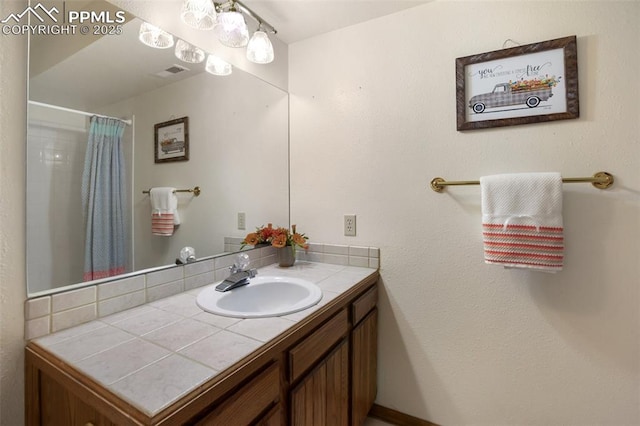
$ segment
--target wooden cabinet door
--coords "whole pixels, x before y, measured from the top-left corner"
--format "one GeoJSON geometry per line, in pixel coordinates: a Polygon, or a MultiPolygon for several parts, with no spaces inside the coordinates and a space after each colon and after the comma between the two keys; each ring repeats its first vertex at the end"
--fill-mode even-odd
{"type": "Polygon", "coordinates": [[[353,329],[352,336],[352,425],[359,426],[363,424],[375,400],[377,389],[377,309],[374,309],[360,324],[353,329]]]}
{"type": "Polygon", "coordinates": [[[344,339],[342,343],[335,349],[315,368],[301,381],[291,393],[291,424],[295,426],[321,426],[330,425],[335,426],[348,425],[349,411],[349,381],[348,340],[344,339]]]}
{"type": "Polygon", "coordinates": [[[280,385],[279,377],[280,373],[278,362],[273,364],[228,398],[217,406],[214,410],[208,413],[204,419],[200,420],[196,423],[199,426],[243,426],[254,423],[261,413],[268,409],[270,405],[277,404],[279,399],[280,385]]]}
{"type": "Polygon", "coordinates": [[[63,425],[68,426],[114,426],[117,424],[112,422],[92,407],[74,395],[54,380],[44,374],[40,374],[40,405],[39,409],[40,415],[40,419],[31,419],[32,423],[44,426],[50,425],[53,426],[63,425]]]}

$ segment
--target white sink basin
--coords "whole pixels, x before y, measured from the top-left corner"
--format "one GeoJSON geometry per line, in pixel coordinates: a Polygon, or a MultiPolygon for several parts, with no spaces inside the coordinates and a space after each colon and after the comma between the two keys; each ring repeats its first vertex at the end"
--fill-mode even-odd
{"type": "Polygon", "coordinates": [[[303,279],[275,276],[259,276],[251,279],[249,284],[226,292],[215,291],[215,285],[202,290],[197,296],[196,303],[201,309],[214,314],[231,317],[242,318],[261,318],[285,315],[303,310],[318,303],[322,296],[322,291],[316,284],[303,279]]]}

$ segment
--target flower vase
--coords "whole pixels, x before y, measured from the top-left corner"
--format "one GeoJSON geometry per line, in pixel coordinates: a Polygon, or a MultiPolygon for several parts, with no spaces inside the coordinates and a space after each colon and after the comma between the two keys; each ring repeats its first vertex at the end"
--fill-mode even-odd
{"type": "Polygon", "coordinates": [[[294,265],[295,261],[295,255],[293,246],[285,246],[277,249],[277,254],[278,258],[279,266],[284,267],[289,267],[294,265]]]}

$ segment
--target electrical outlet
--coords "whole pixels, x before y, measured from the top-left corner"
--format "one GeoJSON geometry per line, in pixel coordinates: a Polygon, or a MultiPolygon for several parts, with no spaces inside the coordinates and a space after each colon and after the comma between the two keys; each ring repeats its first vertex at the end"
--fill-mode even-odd
{"type": "Polygon", "coordinates": [[[356,236],[356,216],[357,215],[354,214],[350,215],[344,215],[344,235],[347,236],[356,236]]]}
{"type": "Polygon", "coordinates": [[[245,230],[246,228],[246,214],[243,212],[239,212],[237,215],[237,229],[241,230],[245,230]]]}

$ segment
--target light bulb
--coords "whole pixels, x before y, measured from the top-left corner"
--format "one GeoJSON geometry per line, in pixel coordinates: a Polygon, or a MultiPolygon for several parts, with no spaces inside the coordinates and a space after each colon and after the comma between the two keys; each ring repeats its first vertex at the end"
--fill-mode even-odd
{"type": "Polygon", "coordinates": [[[212,0],[185,0],[182,7],[181,18],[184,23],[194,28],[204,30],[209,30],[213,28],[216,23],[216,16],[215,7],[212,0]]]}
{"type": "Polygon", "coordinates": [[[174,44],[174,40],[172,35],[153,25],[146,22],[143,22],[140,27],[139,34],[139,40],[146,45],[155,48],[163,49],[172,47],[174,44]]]}
{"type": "Polygon", "coordinates": [[[274,52],[272,44],[266,33],[262,31],[258,30],[253,35],[247,46],[246,56],[249,61],[259,64],[266,64],[272,62],[274,59],[274,52]]]}
{"type": "Polygon", "coordinates": [[[234,10],[223,12],[218,15],[217,23],[214,28],[214,32],[221,43],[226,46],[231,47],[242,47],[246,46],[249,40],[249,35],[246,23],[242,14],[234,10]]]}
{"type": "Polygon", "coordinates": [[[232,72],[232,67],[230,64],[216,56],[210,54],[207,59],[205,70],[210,73],[214,75],[223,76],[230,75],[232,72]]]}
{"type": "Polygon", "coordinates": [[[203,61],[205,57],[205,54],[203,50],[186,42],[183,40],[179,39],[177,43],[176,42],[175,54],[177,58],[185,62],[192,63],[199,63],[203,61]]]}

